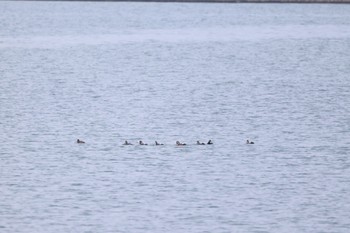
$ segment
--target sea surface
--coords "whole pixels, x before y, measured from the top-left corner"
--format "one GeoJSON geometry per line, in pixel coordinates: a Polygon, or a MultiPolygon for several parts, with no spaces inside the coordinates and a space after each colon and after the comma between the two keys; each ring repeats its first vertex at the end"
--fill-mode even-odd
{"type": "Polygon", "coordinates": [[[296,232],[328,233],[350,232],[350,5],[308,4],[220,4],[81,2],[23,2],[0,1],[0,233],[62,233],[73,232],[96,233],[118,232],[123,233],[224,233],[228,232],[267,233],[287,233],[296,232]],[[214,145],[195,145],[198,140],[202,142],[213,141],[214,145]],[[187,146],[175,146],[176,141],[184,142],[187,146]],[[256,142],[252,145],[245,144],[247,139],[256,142]],[[125,139],[134,145],[123,146],[125,139]],[[140,139],[148,146],[137,145],[140,139]],[[76,144],[78,138],[87,143],[76,144]],[[156,140],[165,145],[154,146],[156,140]]]}

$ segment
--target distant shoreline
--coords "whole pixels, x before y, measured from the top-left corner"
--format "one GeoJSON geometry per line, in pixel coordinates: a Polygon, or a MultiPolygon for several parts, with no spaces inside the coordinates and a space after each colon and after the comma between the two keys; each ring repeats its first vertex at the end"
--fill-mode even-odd
{"type": "MultiPolygon", "coordinates": [[[[165,2],[184,3],[291,3],[296,4],[294,3],[308,4],[317,3],[322,4],[320,3],[331,4],[349,4],[350,0],[22,0],[25,1],[64,1],[85,2],[162,2],[167,3],[165,2]]],[[[14,0],[17,1],[22,1],[20,0],[14,0]]]]}

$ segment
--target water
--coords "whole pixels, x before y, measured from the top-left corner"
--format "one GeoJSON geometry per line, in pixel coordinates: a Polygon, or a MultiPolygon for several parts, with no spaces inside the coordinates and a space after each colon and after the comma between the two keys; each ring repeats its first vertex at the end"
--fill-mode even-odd
{"type": "Polygon", "coordinates": [[[248,4],[107,3],[85,2],[0,2],[0,232],[261,232],[348,232],[350,227],[350,158],[350,80],[350,5],[248,4]],[[136,144],[141,139],[150,146],[121,146],[125,139],[136,144]],[[215,145],[196,146],[196,140],[205,141],[212,139],[215,145]],[[175,147],[176,140],[187,143],[187,147],[175,147]],[[166,145],[159,147],[153,146],[155,139],[166,145]],[[255,145],[245,145],[246,138],[255,141],[255,145]],[[75,144],[77,138],[84,140],[87,144],[75,144]]]}

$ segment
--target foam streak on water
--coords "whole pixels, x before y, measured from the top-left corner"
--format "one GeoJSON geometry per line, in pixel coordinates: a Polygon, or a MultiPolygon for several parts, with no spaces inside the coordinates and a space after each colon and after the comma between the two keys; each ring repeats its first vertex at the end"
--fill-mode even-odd
{"type": "Polygon", "coordinates": [[[349,80],[350,62],[350,8],[346,5],[248,4],[218,4],[51,2],[0,2],[0,232],[197,232],[348,232],[350,215],[350,160],[350,84],[349,80]],[[213,139],[214,145],[195,145],[197,139],[204,142],[213,139]],[[184,147],[174,146],[177,140],[188,144],[184,147]],[[245,145],[246,138],[255,141],[255,145],[245,145]],[[143,140],[149,146],[137,146],[138,140],[143,140]],[[122,146],[125,140],[132,142],[133,146],[122,146]],[[84,140],[86,144],[75,144],[77,138],[84,140]],[[155,140],[166,145],[153,146],[155,140]]]}

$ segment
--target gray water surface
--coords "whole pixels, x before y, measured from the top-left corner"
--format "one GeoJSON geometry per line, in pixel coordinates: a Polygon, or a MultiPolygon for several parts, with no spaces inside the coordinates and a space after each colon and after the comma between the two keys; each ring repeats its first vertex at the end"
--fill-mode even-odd
{"type": "Polygon", "coordinates": [[[350,79],[350,5],[242,4],[115,3],[81,2],[0,2],[0,232],[210,232],[349,232],[350,226],[350,79]],[[195,145],[197,139],[206,143],[210,138],[215,144],[202,146],[195,145]],[[183,147],[174,146],[177,140],[188,144],[183,147]],[[245,145],[246,138],[254,141],[255,145],[245,145]],[[132,142],[134,146],[122,146],[125,140],[132,142]],[[149,146],[137,146],[139,140],[146,142],[149,146]],[[84,140],[85,144],[75,144],[77,138],[84,140]],[[154,146],[155,140],[166,145],[154,146]]]}

